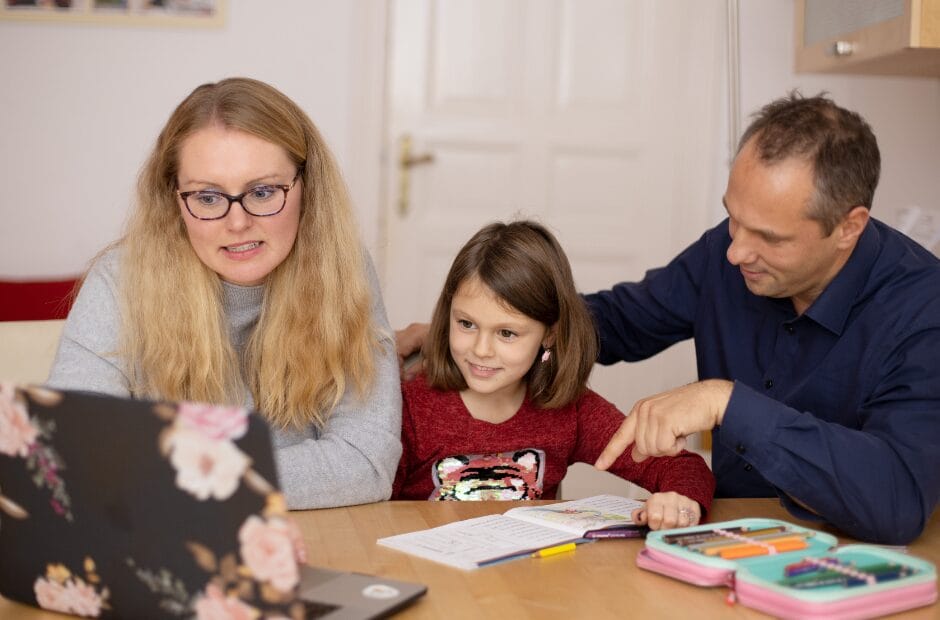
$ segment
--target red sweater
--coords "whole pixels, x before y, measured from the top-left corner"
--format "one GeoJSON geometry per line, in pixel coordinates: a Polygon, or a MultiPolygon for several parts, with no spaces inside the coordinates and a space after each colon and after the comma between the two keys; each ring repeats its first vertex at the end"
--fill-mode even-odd
{"type": "MultiPolygon", "coordinates": [[[[534,407],[527,397],[514,417],[497,425],[472,418],[457,391],[440,391],[429,388],[423,375],[403,384],[402,455],[393,489],[392,499],[553,499],[569,465],[578,462],[593,463],[624,419],[623,414],[611,403],[589,390],[574,403],[560,409],[548,410],[534,407]]],[[[715,486],[714,476],[700,456],[687,451],[675,457],[649,458],[640,463],[633,462],[629,447],[611,467],[609,471],[652,492],[674,491],[695,500],[707,511],[710,506],[715,486]]]]}

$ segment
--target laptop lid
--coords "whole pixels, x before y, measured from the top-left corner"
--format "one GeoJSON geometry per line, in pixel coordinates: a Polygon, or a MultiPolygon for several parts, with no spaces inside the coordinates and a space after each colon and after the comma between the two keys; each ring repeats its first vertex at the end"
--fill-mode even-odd
{"type": "Polygon", "coordinates": [[[0,594],[10,599],[48,609],[92,617],[169,618],[274,615],[289,617],[371,617],[386,614],[425,592],[424,586],[322,569],[319,580],[304,565],[304,544],[298,527],[287,517],[285,503],[278,489],[268,425],[259,417],[239,408],[183,403],[154,403],[79,392],[0,384],[0,594]],[[327,597],[313,604],[300,598],[301,582],[309,593],[315,581],[327,597]],[[349,596],[330,595],[348,589],[349,596]],[[352,579],[359,587],[344,587],[352,579]]]}

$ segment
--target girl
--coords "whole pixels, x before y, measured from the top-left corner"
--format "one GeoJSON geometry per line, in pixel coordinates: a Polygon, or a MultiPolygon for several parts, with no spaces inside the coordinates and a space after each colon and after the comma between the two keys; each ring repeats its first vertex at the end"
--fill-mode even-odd
{"type": "Polygon", "coordinates": [[[347,193],[330,151],[308,116],[288,97],[265,83],[245,78],[232,78],[197,87],[171,114],[141,172],[135,209],[123,240],[101,254],[86,277],[67,320],[49,381],[50,386],[166,400],[192,400],[257,408],[272,424],[280,484],[290,508],[311,508],[371,502],[388,498],[400,452],[400,392],[396,359],[375,274],[359,239],[347,193]]]}
{"type": "MultiPolygon", "coordinates": [[[[425,372],[403,386],[403,452],[393,490],[394,499],[553,499],[570,463],[593,463],[624,418],[622,413],[586,386],[596,355],[597,344],[593,323],[576,289],[566,256],[553,235],[537,223],[520,221],[508,224],[497,223],[484,227],[458,252],[438,301],[424,349],[425,372]]],[[[689,453],[635,463],[626,450],[609,471],[653,492],[645,507],[633,515],[635,521],[654,528],[695,525],[709,507],[716,482],[701,456],[689,453]]]]}

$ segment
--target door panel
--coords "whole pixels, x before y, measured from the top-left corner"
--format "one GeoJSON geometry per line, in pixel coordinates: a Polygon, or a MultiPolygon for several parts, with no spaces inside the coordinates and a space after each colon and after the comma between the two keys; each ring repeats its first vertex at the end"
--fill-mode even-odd
{"type": "MultiPolygon", "coordinates": [[[[454,254],[485,223],[525,216],[537,219],[555,231],[569,255],[579,290],[593,291],[627,279],[640,279],[647,269],[661,265],[701,234],[709,220],[711,157],[718,151],[724,66],[725,2],[719,0],[396,0],[391,9],[385,269],[385,299],[393,327],[428,319],[454,254]],[[401,167],[398,152],[403,137],[410,138],[412,156],[431,155],[430,162],[401,167]]],[[[596,369],[591,386],[626,412],[638,398],[693,380],[696,372],[690,344],[641,363],[596,369]]]]}

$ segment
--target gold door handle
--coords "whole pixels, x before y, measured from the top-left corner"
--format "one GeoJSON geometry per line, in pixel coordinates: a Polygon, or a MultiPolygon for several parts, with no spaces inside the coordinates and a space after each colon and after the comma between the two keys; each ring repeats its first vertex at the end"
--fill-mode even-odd
{"type": "Polygon", "coordinates": [[[415,166],[429,164],[434,161],[434,156],[430,153],[425,153],[416,155],[412,153],[412,137],[408,134],[404,134],[399,141],[399,156],[398,160],[399,176],[399,190],[398,209],[401,216],[407,215],[409,209],[410,187],[410,169],[415,166]]]}

